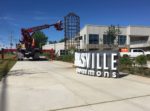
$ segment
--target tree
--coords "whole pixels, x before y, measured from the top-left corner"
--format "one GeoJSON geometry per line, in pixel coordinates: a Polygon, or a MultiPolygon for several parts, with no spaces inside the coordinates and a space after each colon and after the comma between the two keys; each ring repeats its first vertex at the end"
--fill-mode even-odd
{"type": "Polygon", "coordinates": [[[65,42],[65,39],[63,37],[59,42],[59,43],[64,42],[65,42]]]}
{"type": "MultiPolygon", "coordinates": [[[[107,44],[110,45],[114,45],[115,44],[115,40],[118,39],[115,37],[119,36],[117,35],[121,33],[119,29],[119,25],[118,28],[116,26],[112,25],[110,26],[109,26],[107,31],[105,32],[107,39],[107,44]]],[[[116,43],[118,42],[117,40],[116,43]]]]}
{"type": "Polygon", "coordinates": [[[57,43],[56,39],[55,41],[51,41],[50,39],[49,44],[53,44],[57,43]]]}
{"type": "Polygon", "coordinates": [[[32,37],[35,39],[35,47],[40,48],[41,48],[43,44],[44,46],[47,42],[48,38],[42,31],[38,31],[34,33],[32,37]]]}
{"type": "Polygon", "coordinates": [[[67,38],[62,38],[59,42],[59,43],[64,42],[66,42],[64,41],[69,39],[67,38]]]}

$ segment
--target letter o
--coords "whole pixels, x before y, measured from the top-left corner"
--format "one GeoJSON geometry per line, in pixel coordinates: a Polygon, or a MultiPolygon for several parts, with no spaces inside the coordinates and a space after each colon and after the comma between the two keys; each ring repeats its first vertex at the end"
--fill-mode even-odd
{"type": "Polygon", "coordinates": [[[102,77],[102,72],[101,71],[97,71],[96,74],[96,76],[100,77],[101,75],[102,77]]]}

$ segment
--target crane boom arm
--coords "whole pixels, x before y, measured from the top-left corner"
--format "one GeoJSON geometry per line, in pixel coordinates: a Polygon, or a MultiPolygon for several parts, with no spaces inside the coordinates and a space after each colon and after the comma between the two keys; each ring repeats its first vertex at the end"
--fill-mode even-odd
{"type": "Polygon", "coordinates": [[[37,31],[49,28],[52,26],[54,26],[55,29],[59,31],[63,30],[62,26],[62,22],[60,21],[58,21],[58,22],[54,24],[49,24],[51,25],[47,24],[43,25],[29,28],[25,29],[23,29],[25,28],[21,29],[22,35],[22,40],[20,42],[25,44],[26,49],[27,47],[31,47],[31,45],[33,42],[33,40],[32,35],[37,31]]]}
{"type": "Polygon", "coordinates": [[[34,27],[26,29],[24,30],[26,30],[30,33],[34,32],[48,28],[51,26],[53,25],[51,25],[45,24],[45,25],[34,27]]]}
{"type": "Polygon", "coordinates": [[[26,29],[25,30],[30,33],[34,32],[48,28],[51,28],[49,27],[53,26],[57,29],[55,30],[59,30],[57,31],[64,29],[62,27],[62,23],[63,22],[59,21],[57,23],[49,25],[50,24],[47,24],[43,25],[30,28],[26,29]]]}

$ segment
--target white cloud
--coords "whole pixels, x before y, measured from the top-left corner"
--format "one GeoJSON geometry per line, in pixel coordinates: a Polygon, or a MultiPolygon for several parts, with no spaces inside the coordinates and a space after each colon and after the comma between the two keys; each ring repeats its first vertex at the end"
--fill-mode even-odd
{"type": "Polygon", "coordinates": [[[35,16],[34,18],[33,16],[33,20],[41,21],[44,20],[54,21],[58,21],[59,17],[54,17],[42,16],[44,17],[39,16],[35,16]]]}
{"type": "Polygon", "coordinates": [[[0,20],[16,20],[14,18],[7,16],[2,16],[1,15],[0,20]]]}
{"type": "Polygon", "coordinates": [[[11,25],[16,26],[14,27],[19,27],[19,24],[15,23],[16,22],[9,21],[8,23],[11,25]]]}
{"type": "Polygon", "coordinates": [[[47,20],[51,18],[47,17],[43,17],[37,16],[39,17],[33,17],[34,20],[47,20]]]}
{"type": "Polygon", "coordinates": [[[20,25],[14,22],[16,22],[16,19],[12,17],[8,16],[0,16],[0,24],[4,23],[4,22],[9,24],[10,25],[17,27],[20,25]]]}

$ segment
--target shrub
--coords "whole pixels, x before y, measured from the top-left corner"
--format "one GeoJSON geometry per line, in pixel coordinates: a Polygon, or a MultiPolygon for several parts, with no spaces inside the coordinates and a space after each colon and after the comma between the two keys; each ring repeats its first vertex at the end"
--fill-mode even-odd
{"type": "Polygon", "coordinates": [[[67,55],[63,55],[62,57],[62,61],[69,62],[73,62],[74,60],[74,55],[73,54],[69,54],[67,55]]]}
{"type": "Polygon", "coordinates": [[[62,60],[62,56],[57,56],[56,55],[55,60],[62,60]]]}
{"type": "Polygon", "coordinates": [[[150,61],[150,55],[149,54],[146,56],[148,61],[149,59],[150,61]]]}
{"type": "Polygon", "coordinates": [[[47,57],[45,58],[50,59],[50,53],[46,52],[45,52],[40,55],[47,57]]]}
{"type": "Polygon", "coordinates": [[[122,57],[119,59],[119,64],[118,68],[119,66],[119,71],[122,71],[128,73],[133,73],[134,71],[132,68],[133,61],[128,57],[130,56],[126,56],[126,55],[122,57]]]}
{"type": "Polygon", "coordinates": [[[147,57],[143,55],[141,55],[139,56],[134,59],[130,59],[129,57],[125,56],[121,58],[120,57],[119,71],[121,71],[132,74],[143,76],[150,77],[150,69],[146,67],[143,66],[147,64],[147,57]]]}
{"type": "Polygon", "coordinates": [[[150,77],[150,69],[148,69],[144,71],[144,76],[150,77]]]}
{"type": "Polygon", "coordinates": [[[132,60],[128,57],[124,57],[120,58],[120,64],[128,66],[131,66],[132,64],[132,60]]]}
{"type": "Polygon", "coordinates": [[[135,58],[135,62],[139,65],[141,65],[143,68],[143,65],[146,65],[147,63],[147,57],[145,55],[141,55],[135,58]]]}
{"type": "Polygon", "coordinates": [[[123,58],[129,58],[129,55],[125,54],[124,53],[123,58]]]}

